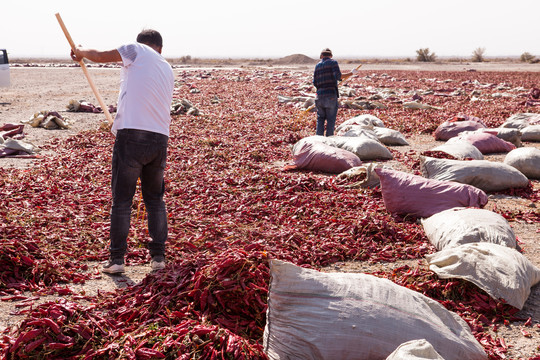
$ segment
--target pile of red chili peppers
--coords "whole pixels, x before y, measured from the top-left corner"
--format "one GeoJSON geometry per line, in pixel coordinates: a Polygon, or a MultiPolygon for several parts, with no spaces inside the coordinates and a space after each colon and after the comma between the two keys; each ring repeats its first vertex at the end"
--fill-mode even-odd
{"type": "MultiPolygon", "coordinates": [[[[266,359],[261,343],[266,319],[270,258],[286,260],[305,267],[320,268],[342,261],[393,262],[399,259],[421,259],[434,250],[416,219],[393,216],[386,212],[379,189],[354,189],[326,174],[281,171],[284,163],[291,160],[291,146],[300,138],[314,134],[315,114],[298,123],[299,108],[277,102],[277,95],[297,96],[310,80],[310,72],[259,70],[188,70],[178,73],[174,97],[187,99],[201,110],[200,116],[174,115],[166,176],[166,200],[169,216],[168,268],[155,274],[150,273],[137,285],[91,297],[74,293],[68,285],[88,281],[100,275],[87,264],[107,259],[110,198],[110,166],[113,135],[98,131],[83,132],[64,141],[53,140],[45,147],[56,150],[56,156],[39,160],[31,170],[0,169],[0,194],[4,202],[0,212],[4,220],[0,226],[0,300],[20,302],[24,321],[0,334],[0,353],[7,359],[41,358],[58,359],[266,359]],[[25,301],[46,294],[57,294],[59,300],[27,307],[25,301]]],[[[464,112],[478,117],[490,126],[498,126],[513,113],[530,111],[520,95],[482,102],[470,102],[469,92],[479,89],[487,96],[501,87],[533,89],[533,79],[521,73],[493,73],[379,72],[364,74],[348,83],[361,96],[368,97],[380,89],[393,89],[396,94],[382,101],[388,108],[365,111],[340,109],[338,122],[368,111],[383,120],[386,126],[408,134],[430,134],[442,122],[464,112]],[[400,104],[423,90],[422,100],[444,110],[405,110],[400,104]]],[[[391,271],[374,273],[433,298],[465,319],[491,359],[504,359],[507,348],[504,339],[490,335],[488,330],[516,321],[516,309],[495,300],[470,283],[440,279],[428,269],[403,267],[391,271]]],[[[127,265],[148,263],[144,206],[135,200],[127,265]]],[[[405,154],[392,150],[393,155],[412,172],[417,171],[419,152],[412,150],[405,154]]],[[[518,221],[539,221],[537,211],[503,214],[518,221]]],[[[538,192],[531,188],[512,194],[538,201],[538,192]]]]}

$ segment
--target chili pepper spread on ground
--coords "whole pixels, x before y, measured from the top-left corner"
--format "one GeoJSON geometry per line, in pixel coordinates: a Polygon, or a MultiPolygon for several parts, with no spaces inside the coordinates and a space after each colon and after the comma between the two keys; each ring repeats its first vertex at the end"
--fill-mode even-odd
{"type": "MultiPolygon", "coordinates": [[[[188,70],[179,72],[175,95],[189,100],[202,112],[198,115],[175,115],[171,130],[165,199],[170,214],[168,267],[132,286],[91,297],[72,293],[66,285],[85,282],[98,275],[88,270],[88,261],[106,260],[110,203],[109,168],[113,139],[109,133],[94,131],[83,132],[64,141],[53,140],[44,148],[55,149],[57,156],[38,160],[32,170],[0,169],[0,194],[5,204],[0,210],[3,220],[0,229],[0,294],[5,301],[20,301],[25,318],[19,326],[3,331],[0,350],[8,358],[94,358],[263,359],[262,338],[265,323],[269,278],[268,258],[275,258],[318,269],[340,261],[393,262],[399,259],[419,259],[434,251],[415,219],[389,215],[385,210],[380,191],[350,188],[330,175],[302,172],[284,172],[275,164],[289,160],[291,145],[314,130],[314,119],[307,118],[299,125],[294,107],[278,103],[277,95],[295,96],[307,75],[291,71],[253,70],[214,70],[210,75],[188,70]],[[60,295],[57,301],[30,306],[36,300],[23,292],[60,295]]],[[[366,97],[376,88],[424,89],[423,101],[444,109],[440,111],[403,109],[397,95],[381,100],[388,106],[370,111],[385,120],[388,126],[407,134],[430,134],[441,122],[460,112],[470,111],[491,126],[499,125],[509,114],[530,111],[518,98],[503,97],[491,102],[469,102],[466,93],[481,87],[484,93],[497,91],[487,83],[533,88],[534,82],[524,74],[467,73],[376,72],[348,83],[366,97]],[[461,89],[461,95],[443,96],[429,95],[428,88],[447,95],[461,89]],[[437,82],[434,78],[452,80],[437,82]]],[[[504,359],[508,348],[503,339],[489,333],[490,329],[516,321],[514,308],[494,300],[473,285],[462,281],[440,280],[428,269],[403,267],[391,272],[374,273],[435,299],[465,319],[491,359],[504,359]]],[[[133,220],[127,264],[146,263],[144,217],[133,220]]],[[[417,171],[419,152],[392,153],[411,172],[417,171]]],[[[538,221],[537,211],[523,212],[502,211],[505,218],[523,221],[538,221]]],[[[531,188],[507,192],[537,202],[538,191],[531,188]]],[[[342,120],[357,114],[357,110],[342,109],[342,120]]]]}

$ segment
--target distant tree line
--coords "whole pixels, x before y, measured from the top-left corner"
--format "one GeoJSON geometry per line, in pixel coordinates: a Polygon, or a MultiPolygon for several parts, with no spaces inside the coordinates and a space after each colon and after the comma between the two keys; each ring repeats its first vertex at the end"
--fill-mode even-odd
{"type": "MultiPolygon", "coordinates": [[[[430,48],[421,48],[416,51],[416,55],[417,61],[422,62],[432,62],[436,61],[436,55],[434,52],[430,52],[430,48]]],[[[473,62],[485,62],[485,48],[481,47],[477,47],[472,53],[471,60],[473,62]]],[[[524,52],[520,57],[520,61],[524,62],[533,63],[538,63],[540,60],[536,59],[536,57],[528,52],[524,52]]]]}

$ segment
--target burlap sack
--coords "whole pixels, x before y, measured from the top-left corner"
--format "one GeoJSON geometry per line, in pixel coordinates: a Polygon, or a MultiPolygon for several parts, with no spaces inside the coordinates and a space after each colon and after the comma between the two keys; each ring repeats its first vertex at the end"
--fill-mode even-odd
{"type": "Polygon", "coordinates": [[[456,314],[447,310],[439,303],[419,293],[396,284],[388,280],[365,274],[355,273],[323,273],[277,260],[271,260],[271,282],[269,290],[267,318],[263,339],[264,350],[270,360],[292,359],[299,360],[308,359],[373,360],[386,358],[402,343],[417,339],[425,339],[431,343],[436,351],[447,360],[478,360],[487,358],[483,348],[473,336],[467,323],[456,314]]]}
{"type": "Polygon", "coordinates": [[[495,299],[502,299],[512,306],[521,310],[530,294],[531,287],[540,282],[540,270],[529,261],[525,256],[514,249],[501,245],[490,243],[471,243],[452,248],[448,248],[434,254],[426,256],[430,269],[442,278],[459,278],[472,282],[495,299]]]}
{"type": "Polygon", "coordinates": [[[447,248],[454,247],[468,243],[485,242],[494,243],[512,248],[516,248],[517,244],[515,234],[506,219],[497,213],[485,209],[463,208],[454,208],[443,211],[421,220],[426,235],[430,242],[439,250],[447,248]]]}
{"type": "Polygon", "coordinates": [[[515,168],[509,165],[504,163],[486,160],[473,160],[469,161],[442,159],[420,156],[422,174],[427,178],[445,181],[453,181],[474,186],[484,191],[488,192],[499,191],[512,188],[524,188],[528,186],[529,181],[525,175],[515,168]]]}

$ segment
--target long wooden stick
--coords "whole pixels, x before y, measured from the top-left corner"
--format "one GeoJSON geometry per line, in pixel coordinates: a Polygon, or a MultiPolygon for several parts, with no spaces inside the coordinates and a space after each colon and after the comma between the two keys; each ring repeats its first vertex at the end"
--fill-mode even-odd
{"type": "MultiPolygon", "coordinates": [[[[100,94],[92,79],[84,62],[82,59],[79,63],[90,85],[109,123],[109,125],[113,123],[113,119],[100,94]]],[[[56,13],[55,15],[73,51],[76,47],[62,19],[61,18],[59,13],[56,13]]]]}

